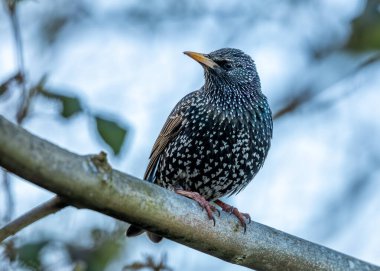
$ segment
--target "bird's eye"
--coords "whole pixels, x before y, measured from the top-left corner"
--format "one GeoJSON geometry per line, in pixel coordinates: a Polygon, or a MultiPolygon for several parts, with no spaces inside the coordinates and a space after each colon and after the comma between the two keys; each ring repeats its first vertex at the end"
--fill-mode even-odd
{"type": "Polygon", "coordinates": [[[227,62],[223,67],[226,69],[231,69],[233,66],[231,63],[227,62]]]}
{"type": "Polygon", "coordinates": [[[215,60],[216,63],[221,67],[226,70],[228,70],[232,68],[233,66],[231,62],[226,60],[215,60]]]}

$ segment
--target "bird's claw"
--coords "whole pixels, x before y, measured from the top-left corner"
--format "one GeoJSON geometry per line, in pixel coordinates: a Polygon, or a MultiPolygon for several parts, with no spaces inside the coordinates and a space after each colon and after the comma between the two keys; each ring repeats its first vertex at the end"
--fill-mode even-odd
{"type": "Polygon", "coordinates": [[[220,215],[220,211],[203,197],[199,193],[195,192],[187,191],[180,189],[176,189],[175,191],[176,193],[192,199],[198,203],[202,208],[202,210],[205,210],[209,219],[212,220],[213,220],[213,224],[215,227],[216,223],[216,222],[213,212],[217,212],[219,217],[220,215]]]}
{"type": "Polygon", "coordinates": [[[248,220],[248,224],[250,224],[252,220],[251,219],[250,215],[247,213],[240,213],[248,220]]]}
{"type": "Polygon", "coordinates": [[[251,219],[250,215],[246,213],[242,213],[236,208],[219,200],[216,200],[215,203],[216,204],[222,208],[222,210],[230,214],[230,215],[232,214],[237,217],[244,230],[244,234],[246,231],[246,224],[245,219],[247,219],[249,224],[251,223],[251,219]]]}

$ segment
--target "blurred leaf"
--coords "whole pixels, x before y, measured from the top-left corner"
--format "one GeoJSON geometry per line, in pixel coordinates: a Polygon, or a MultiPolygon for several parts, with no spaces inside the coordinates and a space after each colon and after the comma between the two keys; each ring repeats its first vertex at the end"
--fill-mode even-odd
{"type": "Polygon", "coordinates": [[[82,108],[79,99],[75,97],[63,96],[63,94],[60,98],[61,101],[63,106],[62,109],[61,114],[64,118],[68,118],[72,116],[77,113],[82,111],[82,108]]]}
{"type": "Polygon", "coordinates": [[[118,256],[121,250],[122,246],[121,247],[121,242],[118,242],[118,240],[113,238],[114,239],[109,239],[105,241],[100,245],[96,247],[96,248],[91,255],[87,264],[88,264],[88,270],[100,271],[105,270],[108,265],[112,260],[118,256]]]}
{"type": "MultiPolygon", "coordinates": [[[[41,34],[37,37],[41,43],[40,43],[43,47],[48,46],[54,46],[57,42],[61,42],[60,40],[60,36],[67,28],[69,31],[69,36],[72,31],[79,29],[78,27],[72,27],[73,25],[77,26],[80,22],[88,17],[91,13],[90,8],[92,5],[83,1],[74,1],[69,5],[65,4],[64,2],[56,3],[53,5],[45,5],[45,14],[40,19],[36,21],[38,28],[38,33],[41,34]]],[[[47,48],[42,48],[45,50],[47,48]]]]}
{"type": "Polygon", "coordinates": [[[79,261],[74,263],[73,271],[85,271],[87,270],[87,266],[86,263],[83,262],[83,261],[79,261]]]}
{"type": "Polygon", "coordinates": [[[362,14],[354,20],[352,22],[352,33],[350,38],[346,45],[346,48],[352,50],[356,51],[373,50],[380,49],[380,0],[368,0],[365,8],[362,14]]]}
{"type": "Polygon", "coordinates": [[[78,113],[83,111],[83,109],[80,101],[79,98],[78,98],[74,96],[70,96],[59,94],[52,92],[48,91],[44,89],[40,91],[41,94],[48,98],[57,100],[61,102],[62,107],[60,112],[61,116],[65,118],[69,118],[78,113]]]}
{"type": "Polygon", "coordinates": [[[55,15],[57,16],[51,16],[48,22],[50,22],[43,25],[44,28],[42,32],[44,35],[45,40],[50,44],[54,43],[56,40],[59,34],[69,21],[69,18],[65,16],[59,15],[55,15]]]}
{"type": "Polygon", "coordinates": [[[70,255],[71,261],[76,263],[76,270],[82,270],[101,271],[105,270],[110,263],[117,257],[119,256],[121,252],[123,247],[123,243],[119,237],[122,232],[116,231],[110,233],[100,229],[92,229],[92,236],[94,244],[88,247],[84,247],[76,245],[71,243],[66,245],[67,251],[70,255]]]}
{"type": "Polygon", "coordinates": [[[111,147],[115,155],[118,155],[125,140],[127,130],[124,128],[118,123],[114,121],[110,120],[108,120],[100,116],[95,116],[97,128],[98,133],[105,142],[107,144],[111,147]]]}
{"type": "Polygon", "coordinates": [[[3,242],[4,248],[4,255],[10,262],[14,262],[15,261],[17,256],[17,252],[15,247],[14,240],[13,241],[12,239],[7,242],[3,242]]]}
{"type": "Polygon", "coordinates": [[[164,271],[164,270],[168,271],[172,271],[172,268],[167,265],[167,256],[165,255],[164,254],[159,262],[155,262],[152,256],[149,255],[145,257],[145,261],[141,262],[137,261],[129,265],[127,265],[123,267],[123,271],[135,271],[145,269],[149,269],[153,271],[164,271]]]}
{"type": "Polygon", "coordinates": [[[40,242],[31,243],[27,243],[23,245],[17,249],[18,258],[22,264],[23,263],[26,266],[31,268],[34,270],[42,270],[40,256],[40,252],[48,243],[48,241],[38,241],[40,242]]]}

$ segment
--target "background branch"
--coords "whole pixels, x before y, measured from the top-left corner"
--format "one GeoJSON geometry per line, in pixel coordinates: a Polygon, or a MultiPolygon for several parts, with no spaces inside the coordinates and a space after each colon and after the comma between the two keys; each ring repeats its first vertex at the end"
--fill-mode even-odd
{"type": "Polygon", "coordinates": [[[25,69],[25,65],[23,51],[23,46],[19,22],[18,18],[17,9],[18,5],[16,0],[4,0],[5,5],[9,16],[15,45],[17,63],[18,67],[18,72],[23,79],[20,83],[21,89],[22,90],[21,95],[20,104],[17,113],[16,117],[18,124],[21,124],[27,115],[30,103],[30,94],[26,87],[26,83],[25,76],[26,78],[25,69]]]}
{"type": "Polygon", "coordinates": [[[66,207],[68,205],[58,197],[53,197],[53,198],[38,206],[34,208],[25,214],[14,220],[6,225],[0,229],[0,242],[4,241],[9,236],[13,235],[27,226],[37,221],[66,207]]]}
{"type": "MultiPolygon", "coordinates": [[[[380,53],[374,53],[365,59],[338,79],[330,84],[329,86],[322,89],[313,89],[311,85],[302,90],[297,93],[292,99],[288,101],[277,111],[273,115],[273,119],[276,120],[281,118],[290,113],[292,113],[298,110],[302,107],[312,102],[319,96],[333,86],[344,81],[353,76],[359,72],[364,68],[377,62],[380,60],[380,53]]],[[[334,101],[330,101],[330,104],[334,104],[334,101]]]]}
{"type": "Polygon", "coordinates": [[[245,235],[235,218],[223,213],[217,219],[215,228],[196,203],[151,183],[145,182],[131,176],[95,163],[87,156],[80,156],[58,147],[29,133],[0,116],[0,165],[23,178],[28,180],[57,194],[73,205],[79,205],[137,225],[175,241],[226,261],[259,270],[380,270],[378,267],[319,245],[307,241],[255,222],[248,225],[245,235]]]}
{"type": "MultiPolygon", "coordinates": [[[[10,221],[12,218],[14,210],[14,201],[10,185],[9,175],[5,169],[3,169],[2,171],[1,169],[2,175],[2,182],[4,190],[5,197],[4,201],[6,208],[5,212],[2,218],[3,221],[6,222],[10,221]]],[[[1,238],[0,240],[1,242],[1,238]]]]}

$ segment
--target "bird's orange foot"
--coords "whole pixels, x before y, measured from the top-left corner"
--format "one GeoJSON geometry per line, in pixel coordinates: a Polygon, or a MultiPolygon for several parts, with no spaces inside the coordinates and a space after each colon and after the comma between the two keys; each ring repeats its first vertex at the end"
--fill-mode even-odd
{"type": "Polygon", "coordinates": [[[219,216],[220,215],[219,210],[209,202],[202,196],[199,193],[195,192],[187,191],[180,189],[176,189],[175,192],[180,195],[187,197],[194,200],[194,201],[198,202],[200,206],[204,209],[205,209],[209,219],[212,220],[213,220],[214,225],[214,227],[216,222],[214,217],[213,212],[218,212],[219,216]]]}
{"type": "Polygon", "coordinates": [[[249,214],[245,213],[241,213],[238,209],[234,207],[219,200],[215,200],[214,203],[221,207],[222,210],[231,214],[233,214],[237,217],[241,224],[244,229],[244,234],[246,231],[246,224],[245,219],[249,220],[248,221],[248,225],[251,221],[251,218],[249,214]]]}

